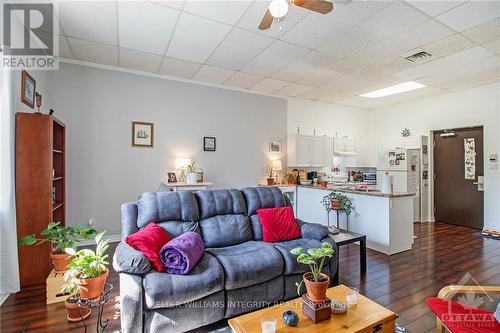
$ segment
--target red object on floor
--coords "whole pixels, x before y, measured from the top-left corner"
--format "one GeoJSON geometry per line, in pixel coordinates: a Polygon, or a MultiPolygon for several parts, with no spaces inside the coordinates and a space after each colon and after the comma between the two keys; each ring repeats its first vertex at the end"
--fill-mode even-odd
{"type": "Polygon", "coordinates": [[[292,207],[286,206],[288,207],[262,209],[258,209],[257,212],[262,229],[263,241],[272,243],[277,242],[295,239],[301,237],[301,230],[294,216],[292,207]]]}
{"type": "Polygon", "coordinates": [[[170,235],[162,228],[155,223],[151,222],[139,231],[131,235],[126,237],[125,242],[133,248],[139,251],[148,258],[153,268],[159,272],[162,272],[166,269],[160,259],[159,252],[164,245],[171,240],[170,235]]]}
{"type": "Polygon", "coordinates": [[[472,308],[466,307],[456,302],[445,300],[438,298],[427,298],[426,301],[430,308],[449,330],[451,333],[500,333],[500,324],[496,321],[492,312],[477,308],[471,307],[472,308]]]}

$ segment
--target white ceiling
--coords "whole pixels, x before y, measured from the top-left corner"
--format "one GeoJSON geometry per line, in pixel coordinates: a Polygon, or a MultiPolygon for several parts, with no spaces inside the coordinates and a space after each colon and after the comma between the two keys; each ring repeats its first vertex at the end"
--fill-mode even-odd
{"type": "Polygon", "coordinates": [[[325,16],[292,6],[286,19],[279,24],[274,22],[270,30],[260,31],[257,27],[268,5],[268,1],[63,1],[59,1],[60,51],[62,57],[206,82],[287,97],[291,96],[369,109],[377,108],[500,80],[500,1],[334,1],[334,10],[325,16]],[[425,89],[377,99],[368,99],[357,95],[409,80],[413,80],[427,85],[425,89]],[[431,53],[432,57],[418,63],[413,63],[401,58],[421,51],[431,53]]]}

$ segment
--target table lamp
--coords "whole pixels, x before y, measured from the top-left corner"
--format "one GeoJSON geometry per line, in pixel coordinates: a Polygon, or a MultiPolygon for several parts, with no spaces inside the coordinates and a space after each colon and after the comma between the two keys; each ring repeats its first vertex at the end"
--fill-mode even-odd
{"type": "Polygon", "coordinates": [[[280,159],[276,160],[273,160],[272,163],[272,168],[275,172],[276,176],[276,183],[279,183],[279,179],[280,171],[283,170],[282,163],[280,159]]]}

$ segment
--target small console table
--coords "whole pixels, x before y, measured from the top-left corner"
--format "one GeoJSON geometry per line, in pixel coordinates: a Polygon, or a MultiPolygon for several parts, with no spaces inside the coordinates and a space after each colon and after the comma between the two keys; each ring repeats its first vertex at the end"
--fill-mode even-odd
{"type": "MultiPolygon", "coordinates": [[[[357,233],[342,229],[339,229],[341,233],[335,234],[331,234],[329,235],[335,242],[339,248],[344,245],[352,243],[359,242],[360,244],[360,270],[362,273],[366,273],[366,260],[367,262],[366,254],[366,235],[359,234],[357,233]]],[[[337,261],[337,270],[336,274],[333,279],[333,284],[338,286],[339,282],[339,258],[337,261]]]]}
{"type": "Polygon", "coordinates": [[[200,182],[193,184],[188,184],[184,182],[167,183],[161,182],[157,190],[157,192],[173,191],[193,191],[206,190],[208,186],[212,186],[213,184],[214,183],[208,182],[200,182]]]}

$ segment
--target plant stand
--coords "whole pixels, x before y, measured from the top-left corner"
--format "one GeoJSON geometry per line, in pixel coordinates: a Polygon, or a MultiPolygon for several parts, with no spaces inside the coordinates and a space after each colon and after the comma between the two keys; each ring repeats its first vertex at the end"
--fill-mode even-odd
{"type": "MultiPolygon", "coordinates": [[[[331,209],[327,210],[327,220],[328,228],[330,225],[330,218],[329,218],[331,210],[336,212],[336,228],[339,229],[339,218],[341,214],[341,213],[345,213],[345,211],[342,209],[330,208],[331,209]]],[[[347,223],[347,229],[345,230],[349,230],[349,216],[346,212],[347,223]]]]}
{"type": "Polygon", "coordinates": [[[108,324],[108,319],[103,320],[102,317],[105,303],[106,304],[110,297],[111,290],[113,289],[113,285],[106,282],[103,293],[99,296],[95,298],[81,298],[80,295],[76,295],[80,316],[85,328],[85,333],[87,332],[87,325],[83,317],[82,308],[97,308],[98,317],[96,323],[96,333],[102,333],[106,328],[108,324]]]}

